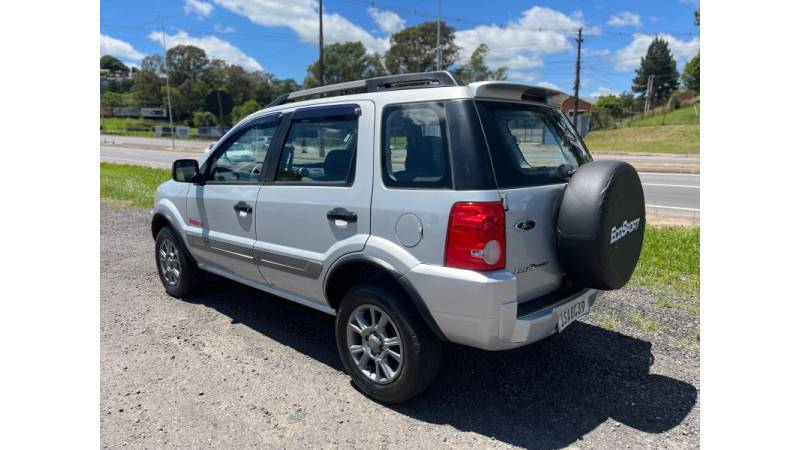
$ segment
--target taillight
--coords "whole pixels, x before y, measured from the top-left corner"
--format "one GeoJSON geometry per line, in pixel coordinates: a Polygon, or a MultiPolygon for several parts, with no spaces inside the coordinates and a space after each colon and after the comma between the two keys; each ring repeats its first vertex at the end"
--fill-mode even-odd
{"type": "Polygon", "coordinates": [[[454,204],[450,214],[445,254],[445,265],[451,267],[476,270],[495,270],[504,268],[506,257],[505,215],[502,202],[460,202],[454,204]]]}

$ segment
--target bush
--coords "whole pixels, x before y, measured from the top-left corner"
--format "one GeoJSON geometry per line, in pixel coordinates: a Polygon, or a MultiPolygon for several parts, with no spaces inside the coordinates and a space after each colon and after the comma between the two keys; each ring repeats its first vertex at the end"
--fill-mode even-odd
{"type": "Polygon", "coordinates": [[[611,114],[606,108],[596,106],[592,108],[590,124],[591,130],[605,129],[612,128],[615,123],[615,121],[611,114]]]}
{"type": "Polygon", "coordinates": [[[216,116],[212,113],[207,111],[197,111],[193,113],[192,122],[195,127],[203,127],[216,126],[218,120],[216,116]]]}

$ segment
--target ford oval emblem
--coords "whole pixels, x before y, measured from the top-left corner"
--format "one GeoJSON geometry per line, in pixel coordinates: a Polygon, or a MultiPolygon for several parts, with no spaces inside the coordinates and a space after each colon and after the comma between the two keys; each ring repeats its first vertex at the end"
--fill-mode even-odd
{"type": "Polygon", "coordinates": [[[528,231],[534,228],[535,226],[535,222],[531,220],[525,219],[523,219],[516,222],[515,227],[518,231],[528,231]]]}

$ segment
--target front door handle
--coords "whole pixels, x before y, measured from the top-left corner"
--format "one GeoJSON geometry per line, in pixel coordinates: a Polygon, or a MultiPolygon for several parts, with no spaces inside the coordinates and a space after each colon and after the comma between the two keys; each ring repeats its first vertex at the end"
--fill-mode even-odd
{"type": "Polygon", "coordinates": [[[339,220],[350,223],[357,221],[357,213],[355,212],[346,210],[345,208],[338,207],[327,212],[327,216],[328,220],[339,220]]]}
{"type": "Polygon", "coordinates": [[[239,202],[233,206],[233,209],[237,212],[242,213],[252,213],[253,209],[252,206],[243,201],[239,202]]]}

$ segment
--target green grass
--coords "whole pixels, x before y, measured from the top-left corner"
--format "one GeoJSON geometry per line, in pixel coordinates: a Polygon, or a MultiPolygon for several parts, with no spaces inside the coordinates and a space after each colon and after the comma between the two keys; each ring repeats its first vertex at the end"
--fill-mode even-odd
{"type": "Polygon", "coordinates": [[[152,208],[155,190],[163,182],[171,179],[171,171],[167,169],[158,169],[132,165],[126,165],[106,163],[100,163],[100,194],[102,199],[117,201],[130,206],[142,208],[152,208]]]}
{"type": "Polygon", "coordinates": [[[613,315],[609,314],[604,314],[603,316],[599,317],[598,321],[598,325],[603,328],[610,331],[615,331],[618,329],[619,325],[618,321],[613,315]]]}
{"type": "Polygon", "coordinates": [[[639,126],[683,125],[687,125],[691,124],[696,125],[700,125],[700,102],[696,103],[696,112],[694,106],[690,105],[668,112],[666,115],[657,113],[651,116],[630,121],[627,125],[632,127],[639,126]]]}
{"type": "Polygon", "coordinates": [[[649,334],[656,334],[662,332],[664,327],[661,323],[656,320],[645,317],[638,313],[634,312],[629,314],[628,318],[640,329],[645,332],[649,334]]]}
{"type": "Polygon", "coordinates": [[[693,302],[688,303],[686,302],[681,302],[665,299],[659,299],[655,301],[655,305],[663,308],[681,310],[689,313],[693,315],[699,315],[700,311],[699,303],[693,302]]]}
{"type": "MultiPolygon", "coordinates": [[[[695,301],[699,300],[700,274],[700,227],[659,227],[647,226],[645,230],[645,238],[640,260],[631,280],[632,284],[644,286],[657,293],[662,293],[678,297],[688,301],[695,301]]],[[[693,307],[694,303],[690,303],[689,307],[693,307]]]]}
{"type": "MultiPolygon", "coordinates": [[[[117,118],[113,117],[104,119],[101,123],[103,126],[103,133],[111,135],[122,135],[133,136],[154,137],[155,133],[152,127],[159,126],[169,126],[169,121],[160,120],[135,118],[117,118]]],[[[197,128],[191,128],[190,136],[197,137],[198,133],[197,128]]],[[[183,123],[176,122],[174,126],[183,126],[183,123]]]]}
{"type": "Polygon", "coordinates": [[[645,153],[690,154],[699,154],[700,148],[700,124],[691,125],[635,126],[624,128],[591,131],[584,139],[591,152],[622,152],[645,153]]]}

